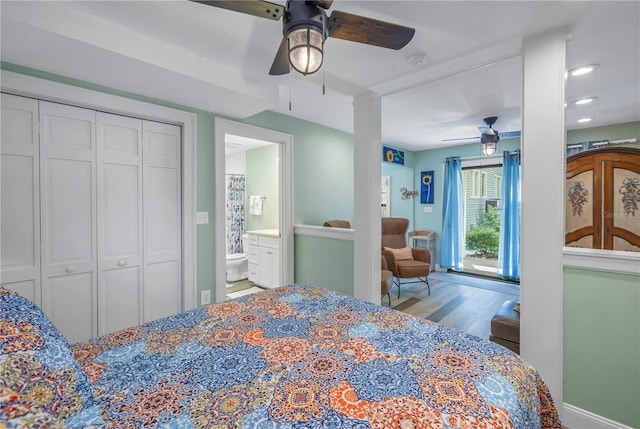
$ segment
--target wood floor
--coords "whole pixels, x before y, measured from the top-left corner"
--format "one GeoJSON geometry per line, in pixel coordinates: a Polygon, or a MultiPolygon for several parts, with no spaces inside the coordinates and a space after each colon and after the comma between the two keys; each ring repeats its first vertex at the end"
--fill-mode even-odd
{"type": "MultiPolygon", "coordinates": [[[[449,273],[433,272],[429,277],[431,288],[431,296],[425,283],[403,284],[401,290],[400,299],[398,299],[398,289],[395,285],[391,291],[391,306],[400,311],[460,329],[468,333],[485,339],[489,339],[491,318],[504,301],[519,296],[519,286],[514,284],[449,273]]],[[[252,288],[259,290],[255,285],[247,280],[243,280],[229,285],[226,293],[233,293],[252,288]]],[[[382,300],[382,305],[389,307],[389,299],[385,296],[382,300]]]]}
{"type": "MultiPolygon", "coordinates": [[[[428,277],[432,288],[429,296],[427,287],[424,283],[402,284],[400,298],[398,300],[398,289],[395,285],[391,292],[391,306],[401,311],[460,329],[470,334],[488,339],[490,334],[490,322],[493,315],[504,302],[519,295],[519,286],[514,284],[476,278],[457,274],[434,272],[428,277]]],[[[389,306],[386,295],[382,300],[384,306],[389,306]]]]}

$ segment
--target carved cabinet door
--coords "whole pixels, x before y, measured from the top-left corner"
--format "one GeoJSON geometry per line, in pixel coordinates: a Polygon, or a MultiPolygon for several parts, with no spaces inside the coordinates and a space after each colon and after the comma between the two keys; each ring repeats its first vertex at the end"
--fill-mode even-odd
{"type": "Polygon", "coordinates": [[[571,156],[567,159],[566,180],[566,205],[565,242],[567,246],[615,250],[640,251],[640,149],[615,147],[582,152],[571,156]]]}

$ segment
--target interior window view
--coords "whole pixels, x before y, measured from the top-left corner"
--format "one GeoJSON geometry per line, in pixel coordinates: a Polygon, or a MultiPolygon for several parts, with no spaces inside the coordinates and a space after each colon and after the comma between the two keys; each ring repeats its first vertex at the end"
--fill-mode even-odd
{"type": "Polygon", "coordinates": [[[497,166],[463,168],[464,216],[465,233],[464,246],[465,244],[462,272],[492,277],[498,277],[498,253],[500,242],[501,201],[502,183],[502,165],[497,166]]]}
{"type": "Polygon", "coordinates": [[[640,429],[640,1],[469,1],[317,0],[43,1],[0,0],[0,429],[373,429],[640,429]]]}

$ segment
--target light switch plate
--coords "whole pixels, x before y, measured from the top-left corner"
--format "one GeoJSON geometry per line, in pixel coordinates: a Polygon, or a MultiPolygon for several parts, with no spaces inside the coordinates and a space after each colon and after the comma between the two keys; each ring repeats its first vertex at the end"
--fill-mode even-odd
{"type": "Polygon", "coordinates": [[[206,291],[201,291],[201,305],[203,305],[210,304],[211,301],[210,292],[209,290],[204,290],[206,291]]]}
{"type": "Polygon", "coordinates": [[[432,213],[433,211],[433,207],[431,206],[425,206],[424,209],[424,213],[432,213]]]}
{"type": "Polygon", "coordinates": [[[208,224],[208,212],[204,211],[202,212],[198,211],[200,212],[197,212],[197,224],[208,224]]]}

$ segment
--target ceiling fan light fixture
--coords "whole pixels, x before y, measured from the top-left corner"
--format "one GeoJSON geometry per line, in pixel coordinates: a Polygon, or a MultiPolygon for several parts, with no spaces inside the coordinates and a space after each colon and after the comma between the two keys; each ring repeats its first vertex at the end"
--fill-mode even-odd
{"type": "Polygon", "coordinates": [[[315,73],[321,66],[323,62],[323,45],[324,39],[322,31],[312,26],[306,26],[308,27],[298,28],[291,31],[287,34],[289,58],[290,63],[295,70],[304,75],[315,73]]]}
{"type": "Polygon", "coordinates": [[[483,155],[488,156],[494,155],[496,152],[498,143],[500,139],[498,132],[492,128],[493,123],[497,120],[497,117],[484,118],[484,122],[490,127],[483,131],[481,137],[482,151],[483,155]]]}

